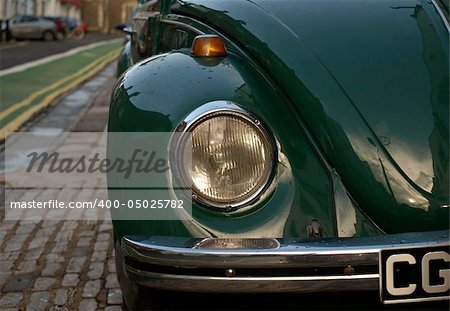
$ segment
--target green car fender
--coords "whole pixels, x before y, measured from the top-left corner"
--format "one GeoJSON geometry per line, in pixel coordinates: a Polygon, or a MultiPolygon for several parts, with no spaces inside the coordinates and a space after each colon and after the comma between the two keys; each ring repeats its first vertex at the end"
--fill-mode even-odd
{"type": "MultiPolygon", "coordinates": [[[[278,161],[272,183],[260,199],[244,209],[229,213],[217,212],[193,203],[192,219],[188,221],[150,221],[119,221],[115,221],[116,239],[124,235],[153,235],[202,237],[209,236],[221,237],[228,236],[252,237],[303,238],[308,237],[308,225],[314,219],[321,223],[324,236],[332,237],[337,235],[332,178],[330,173],[317,155],[294,115],[274,85],[244,59],[232,53],[224,58],[194,58],[186,51],[178,51],[151,57],[135,65],[119,78],[112,95],[109,120],[109,132],[173,132],[178,126],[191,112],[208,103],[215,101],[228,101],[234,103],[253,115],[264,124],[273,135],[278,145],[278,161]]],[[[376,232],[366,218],[359,213],[356,235],[370,235],[376,232]]]]}
{"type": "Polygon", "coordinates": [[[221,1],[196,0],[183,2],[175,6],[177,13],[195,17],[220,30],[265,70],[289,99],[285,101],[294,107],[296,118],[301,119],[330,164],[337,172],[354,200],[385,233],[395,233],[449,229],[448,157],[448,32],[432,2],[417,0],[408,1],[408,5],[400,5],[395,1],[353,1],[322,3],[315,1],[300,1],[291,6],[279,1],[225,2],[221,1]],[[414,158],[419,155],[429,159],[426,166],[414,158]]]}

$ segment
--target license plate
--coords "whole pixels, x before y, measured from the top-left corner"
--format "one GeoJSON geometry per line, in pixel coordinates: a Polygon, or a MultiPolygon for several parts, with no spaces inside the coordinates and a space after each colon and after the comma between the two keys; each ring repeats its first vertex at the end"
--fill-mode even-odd
{"type": "Polygon", "coordinates": [[[380,250],[380,297],[382,302],[387,304],[409,302],[417,301],[442,300],[450,298],[450,264],[449,245],[442,246],[407,248],[396,248],[380,250]]]}

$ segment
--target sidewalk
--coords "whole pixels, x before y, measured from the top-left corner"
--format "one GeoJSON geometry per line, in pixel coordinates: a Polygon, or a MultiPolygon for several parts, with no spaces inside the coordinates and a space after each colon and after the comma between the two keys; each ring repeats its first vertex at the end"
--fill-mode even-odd
{"type": "MultiPolygon", "coordinates": [[[[121,310],[122,297],[116,275],[112,234],[112,226],[110,221],[56,221],[52,220],[32,221],[19,220],[19,221],[0,220],[0,310],[7,310],[121,310]]],[[[31,132],[104,131],[107,120],[109,97],[114,80],[115,70],[115,63],[112,63],[92,79],[82,85],[73,92],[63,96],[44,114],[27,126],[26,130],[31,132]]],[[[19,200],[31,200],[25,190],[19,200]]],[[[48,193],[49,197],[56,197],[57,193],[48,193]]]]}

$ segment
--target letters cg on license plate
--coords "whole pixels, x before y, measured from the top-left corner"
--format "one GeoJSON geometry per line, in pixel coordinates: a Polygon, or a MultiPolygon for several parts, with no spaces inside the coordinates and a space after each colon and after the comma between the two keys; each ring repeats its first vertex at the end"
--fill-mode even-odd
{"type": "Polygon", "coordinates": [[[450,295],[450,264],[449,245],[443,245],[441,246],[420,247],[406,248],[395,248],[385,249],[380,251],[380,297],[383,303],[395,303],[449,299],[450,295]]]}

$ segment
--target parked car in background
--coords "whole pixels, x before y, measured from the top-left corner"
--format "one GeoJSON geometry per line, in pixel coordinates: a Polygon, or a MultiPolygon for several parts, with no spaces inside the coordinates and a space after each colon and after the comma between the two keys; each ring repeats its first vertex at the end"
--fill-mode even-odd
{"type": "Polygon", "coordinates": [[[56,36],[58,40],[59,40],[63,39],[66,35],[68,30],[68,24],[67,26],[65,20],[63,17],[53,16],[44,16],[43,18],[47,20],[52,21],[55,23],[56,27],[56,36]]]}
{"type": "MultiPolygon", "coordinates": [[[[135,143],[149,155],[154,146],[162,144],[164,169],[160,184],[151,189],[151,173],[123,178],[108,172],[109,199],[118,206],[112,209],[117,270],[125,301],[130,310],[160,307],[178,299],[160,290],[222,293],[224,298],[218,305],[227,309],[227,293],[379,291],[381,302],[388,304],[448,300],[450,295],[449,219],[450,213],[449,175],[449,37],[448,6],[434,0],[406,0],[300,1],[278,0],[229,1],[219,0],[143,0],[127,32],[130,36],[119,59],[118,79],[111,96],[108,129],[108,156],[113,159],[129,149],[127,144],[135,143]],[[153,219],[155,211],[168,209],[172,219],[153,219]],[[149,134],[167,132],[169,140],[162,143],[149,134]],[[141,217],[124,219],[138,209],[141,217]]],[[[138,162],[135,151],[130,162],[138,162]]],[[[300,296],[298,309],[303,308],[300,296]]]]}
{"type": "Polygon", "coordinates": [[[54,21],[32,15],[16,15],[9,20],[9,29],[12,37],[16,39],[42,39],[46,41],[55,40],[57,37],[57,27],[54,21]]]}

